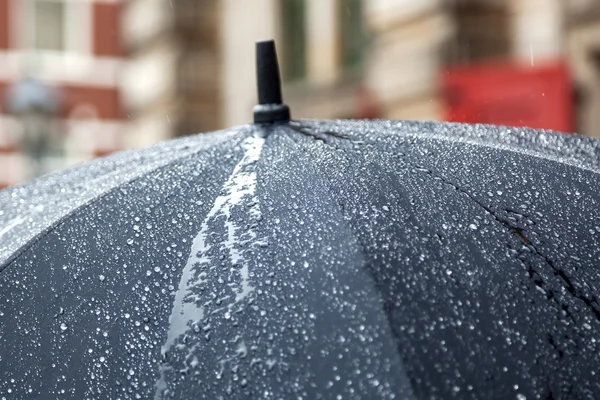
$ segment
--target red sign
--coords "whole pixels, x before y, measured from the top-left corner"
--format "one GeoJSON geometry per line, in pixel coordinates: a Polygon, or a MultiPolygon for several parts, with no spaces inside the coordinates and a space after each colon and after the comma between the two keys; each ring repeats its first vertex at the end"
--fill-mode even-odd
{"type": "Polygon", "coordinates": [[[534,66],[510,63],[472,65],[449,68],[444,74],[442,80],[444,91],[445,119],[454,122],[479,123],[547,129],[565,132],[573,132],[573,96],[569,70],[563,62],[534,66]]]}

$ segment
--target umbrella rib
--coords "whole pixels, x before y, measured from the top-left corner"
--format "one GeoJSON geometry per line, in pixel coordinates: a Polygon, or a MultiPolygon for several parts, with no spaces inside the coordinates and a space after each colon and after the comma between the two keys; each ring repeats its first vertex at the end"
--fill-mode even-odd
{"type": "MultiPolygon", "coordinates": [[[[509,142],[507,143],[500,142],[491,144],[482,142],[474,138],[462,136],[450,137],[438,132],[433,131],[429,132],[411,132],[406,136],[411,136],[415,138],[435,140],[454,143],[459,142],[477,147],[481,147],[493,149],[500,149],[512,153],[520,154],[551,161],[592,172],[596,173],[600,173],[600,166],[591,161],[596,159],[597,155],[588,155],[590,159],[575,158],[575,156],[570,156],[566,158],[555,154],[546,154],[541,151],[544,147],[536,148],[531,150],[527,149],[519,148],[509,142]]],[[[393,133],[383,132],[382,135],[388,136],[397,135],[396,131],[393,133]]],[[[465,124],[454,124],[460,126],[465,124]]],[[[499,127],[491,126],[493,129],[499,127]]]]}
{"type": "Polygon", "coordinates": [[[503,144],[493,145],[462,138],[458,138],[455,140],[443,136],[438,134],[432,133],[429,137],[425,135],[414,134],[415,136],[419,136],[423,138],[437,140],[447,142],[459,142],[478,147],[483,147],[491,149],[500,149],[507,152],[519,154],[559,163],[598,174],[600,174],[600,169],[596,166],[590,165],[589,161],[584,161],[573,159],[568,159],[568,160],[552,154],[545,154],[535,151],[526,151],[512,147],[509,145],[503,144]],[[585,162],[586,166],[577,163],[585,162]]]}
{"type": "MultiPolygon", "coordinates": [[[[431,169],[423,170],[422,167],[406,159],[406,155],[401,154],[403,161],[417,170],[440,180],[468,198],[475,204],[481,208],[495,220],[501,224],[522,242],[526,246],[532,250],[534,254],[550,267],[554,276],[558,277],[561,284],[570,295],[583,302],[587,308],[591,311],[595,318],[600,322],[600,307],[595,296],[591,297],[586,296],[575,284],[574,279],[570,277],[564,269],[556,265],[554,261],[542,253],[538,247],[525,235],[525,230],[513,224],[507,219],[503,218],[499,214],[476,198],[464,188],[431,169]]],[[[545,292],[548,298],[556,303],[560,308],[562,305],[555,296],[553,290],[544,288],[545,281],[532,278],[533,273],[538,273],[531,267],[529,267],[529,274],[534,284],[545,292]]],[[[380,152],[394,156],[396,155],[376,146],[380,152]]]]}
{"type": "MultiPolygon", "coordinates": [[[[387,323],[387,327],[394,338],[398,336],[395,328],[389,316],[387,309],[389,305],[381,294],[382,290],[381,284],[378,280],[371,264],[367,260],[364,256],[362,266],[367,277],[369,277],[376,293],[380,294],[381,307],[387,323]]],[[[286,126],[295,132],[299,132],[305,137],[315,140],[333,148],[339,150],[328,137],[329,132],[325,135],[321,135],[306,128],[300,125],[290,125],[286,126]]],[[[336,196],[332,189],[328,179],[316,169],[313,173],[318,174],[318,178],[329,192],[330,196],[343,213],[345,208],[343,204],[338,201],[338,196],[336,196]]],[[[353,236],[361,254],[365,254],[366,250],[364,246],[352,225],[343,219],[341,223],[347,226],[348,231],[351,232],[353,236]]],[[[336,135],[330,135],[340,139],[351,140],[347,136],[338,134],[336,135]]],[[[405,364],[402,354],[398,351],[397,355],[401,363],[405,364]]],[[[294,136],[288,137],[292,140],[297,141],[294,136]]],[[[411,388],[413,386],[411,381],[411,388]]]]}
{"type": "MultiPolygon", "coordinates": [[[[323,143],[339,151],[340,148],[335,146],[332,141],[327,138],[328,137],[311,131],[311,130],[299,125],[289,125],[287,126],[296,132],[302,133],[304,136],[323,143]]],[[[365,258],[363,265],[365,272],[370,278],[376,292],[382,294],[381,285],[376,278],[375,274],[371,265],[365,258]]],[[[395,328],[390,318],[387,309],[389,305],[382,296],[380,298],[383,312],[386,317],[387,325],[388,328],[395,338],[398,336],[395,328]]],[[[314,172],[319,175],[319,179],[323,182],[323,186],[327,188],[339,208],[343,211],[345,207],[337,200],[337,196],[333,192],[328,180],[318,171],[314,172]]],[[[365,246],[361,242],[352,225],[345,221],[340,222],[347,225],[348,229],[354,236],[356,245],[359,246],[361,254],[366,254],[365,246]]],[[[335,135],[336,138],[352,141],[349,137],[342,135],[335,135]]],[[[399,351],[398,356],[402,364],[404,364],[404,360],[399,351]]],[[[355,154],[362,156],[360,152],[354,150],[355,154]]],[[[296,141],[293,136],[289,136],[292,140],[296,141]]]]}
{"type": "Polygon", "coordinates": [[[219,142],[196,150],[191,153],[187,153],[181,157],[177,157],[146,171],[140,175],[133,178],[120,184],[93,198],[87,202],[75,208],[61,217],[52,224],[29,240],[25,243],[0,265],[0,274],[4,271],[22,254],[29,249],[44,237],[59,227],[74,214],[91,206],[100,200],[122,188],[123,186],[131,184],[151,174],[166,168],[177,162],[193,157],[202,152],[220,145],[225,142],[219,142]]]}
{"type": "MultiPolygon", "coordinates": [[[[481,141],[476,138],[468,136],[448,136],[443,133],[439,133],[433,129],[448,125],[459,128],[464,127],[472,127],[471,125],[456,123],[430,123],[432,127],[430,131],[410,131],[403,134],[407,137],[442,141],[447,142],[458,142],[474,146],[495,149],[500,149],[513,153],[525,155],[558,163],[600,174],[600,163],[596,160],[600,159],[600,148],[592,138],[578,137],[579,140],[584,141],[589,147],[594,146],[595,154],[590,151],[583,153],[579,157],[571,154],[565,157],[554,154],[546,154],[541,151],[547,149],[552,149],[552,146],[545,147],[539,145],[531,150],[527,150],[517,147],[512,142],[499,142],[491,144],[481,141]]],[[[344,136],[332,130],[328,130],[323,132],[329,135],[340,138],[347,139],[356,143],[363,143],[363,140],[357,140],[348,134],[344,136]]],[[[295,124],[302,124],[302,130],[296,130],[306,134],[307,129],[312,129],[316,127],[318,123],[306,121],[299,122],[297,120],[295,124]]],[[[572,140],[572,135],[567,136],[552,132],[545,132],[547,135],[556,135],[561,142],[555,146],[565,145],[568,140],[572,140]]],[[[378,135],[390,137],[398,136],[400,132],[396,131],[392,127],[390,132],[386,131],[378,132],[378,135]]],[[[510,133],[506,133],[502,132],[502,135],[518,138],[514,130],[510,133]]],[[[491,128],[498,129],[502,128],[513,129],[509,127],[502,127],[486,125],[481,125],[487,128],[491,128]]],[[[317,135],[322,138],[324,134],[310,133],[311,136],[317,135]]],[[[389,121],[381,120],[385,122],[400,122],[398,121],[389,121]]],[[[379,144],[376,142],[370,142],[373,144],[379,144]]],[[[424,129],[420,125],[419,128],[424,129]]]]}
{"type": "MultiPolygon", "coordinates": [[[[525,235],[525,230],[513,224],[483,203],[461,186],[442,175],[406,159],[406,155],[402,153],[393,153],[381,148],[380,143],[362,140],[355,140],[348,136],[335,135],[334,137],[360,145],[370,144],[383,154],[394,157],[400,156],[403,162],[417,171],[424,173],[434,179],[436,178],[468,198],[516,237],[550,268],[554,276],[558,278],[561,284],[570,295],[579,300],[589,309],[596,319],[600,322],[600,306],[595,296],[590,297],[585,295],[575,284],[574,279],[570,277],[564,269],[556,265],[554,261],[542,253],[538,247],[525,235]]],[[[311,131],[311,128],[304,125],[295,126],[291,125],[291,128],[337,149],[332,140],[327,137],[329,131],[321,133],[311,131]]],[[[534,274],[540,275],[533,268],[529,267],[529,276],[535,285],[545,292],[549,300],[555,302],[560,309],[564,309],[552,290],[544,288],[546,282],[534,278],[534,274]]],[[[362,152],[354,148],[345,148],[344,150],[351,151],[362,157],[362,152]]],[[[568,315],[572,317],[567,310],[568,315]]]]}
{"type": "MultiPolygon", "coordinates": [[[[507,219],[503,218],[496,212],[481,202],[473,195],[463,188],[444,177],[431,171],[429,175],[440,180],[468,198],[506,228],[526,246],[532,250],[534,254],[543,260],[551,269],[554,275],[560,278],[562,284],[569,294],[583,302],[590,310],[598,321],[600,321],[600,308],[597,303],[595,298],[589,298],[582,293],[575,285],[572,278],[569,277],[565,270],[557,266],[554,261],[542,253],[539,249],[526,235],[524,229],[513,224],[507,219]]],[[[529,274],[534,284],[545,292],[548,298],[556,302],[560,308],[561,304],[556,298],[552,290],[544,288],[545,282],[541,279],[539,280],[533,279],[532,275],[537,272],[533,267],[529,267],[529,274]]]]}

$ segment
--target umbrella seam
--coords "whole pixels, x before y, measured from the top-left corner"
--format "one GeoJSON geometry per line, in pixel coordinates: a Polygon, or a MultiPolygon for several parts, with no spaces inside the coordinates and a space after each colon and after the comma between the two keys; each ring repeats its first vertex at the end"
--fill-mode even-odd
{"type": "MultiPolygon", "coordinates": [[[[383,293],[381,285],[376,278],[374,269],[372,263],[368,262],[364,256],[367,252],[366,248],[360,240],[355,229],[351,224],[344,222],[355,238],[355,242],[364,258],[363,263],[363,267],[366,273],[370,278],[376,292],[380,297],[382,311],[386,317],[387,326],[395,340],[399,336],[389,316],[388,310],[390,306],[390,302],[384,299],[382,293],[383,293]]],[[[298,127],[289,125],[290,129],[303,134],[314,140],[322,142],[336,149],[340,149],[332,144],[326,137],[316,135],[309,131],[303,129],[299,125],[298,127]]],[[[328,179],[325,179],[320,171],[316,169],[315,174],[318,174],[319,178],[323,185],[329,192],[333,200],[342,211],[346,208],[338,202],[337,197],[333,195],[332,189],[328,179]]],[[[406,361],[398,349],[397,355],[404,369],[406,361]]],[[[414,387],[411,377],[407,374],[411,388],[414,393],[414,387]]],[[[342,135],[336,135],[339,139],[352,140],[342,135]]],[[[354,151],[355,154],[361,155],[361,153],[354,151]]]]}
{"type": "MultiPolygon", "coordinates": [[[[524,229],[514,225],[507,219],[503,218],[495,211],[483,203],[465,189],[457,184],[431,169],[424,171],[417,165],[407,160],[405,154],[400,154],[404,162],[419,171],[434,178],[438,178],[444,183],[450,186],[460,193],[464,195],[490,215],[495,220],[504,226],[526,246],[532,250],[534,255],[538,256],[545,263],[550,267],[554,276],[558,277],[562,285],[570,295],[582,301],[585,305],[593,314],[596,320],[600,321],[600,308],[595,297],[590,298],[582,293],[569,276],[564,269],[556,265],[554,261],[542,253],[539,249],[525,234],[524,229]]],[[[538,273],[532,267],[528,267],[530,278],[536,286],[543,290],[547,295],[548,299],[552,300],[561,308],[563,308],[561,303],[556,298],[552,289],[547,289],[543,287],[546,282],[533,279],[531,272],[538,273]]],[[[377,150],[395,157],[395,153],[390,153],[382,149],[377,150]]],[[[567,314],[572,315],[568,311],[567,314]]]]}
{"type": "Polygon", "coordinates": [[[500,144],[495,146],[489,144],[472,141],[467,139],[459,138],[455,140],[444,137],[438,134],[432,133],[430,137],[414,133],[412,137],[423,139],[429,139],[452,143],[456,143],[458,142],[476,147],[483,147],[489,149],[501,149],[501,150],[516,154],[525,155],[566,165],[587,171],[592,172],[596,174],[600,174],[600,168],[598,167],[585,166],[577,165],[574,160],[570,162],[566,160],[562,159],[555,155],[549,155],[516,149],[504,144],[500,144]]]}
{"type": "Polygon", "coordinates": [[[0,275],[22,254],[32,247],[44,237],[59,227],[70,218],[74,214],[91,206],[102,199],[127,185],[137,182],[147,176],[170,166],[175,163],[191,158],[202,152],[220,145],[226,142],[221,142],[216,144],[201,148],[193,152],[171,160],[147,171],[142,174],[120,184],[95,197],[87,202],[77,207],[61,217],[57,221],[29,240],[15,251],[5,262],[0,265],[0,275]]]}
{"type": "MultiPolygon", "coordinates": [[[[132,155],[136,158],[135,162],[153,162],[156,157],[155,151],[173,151],[185,150],[191,146],[187,143],[191,137],[180,138],[165,142],[161,142],[153,146],[141,149],[133,149],[117,152],[102,158],[95,159],[92,163],[98,167],[103,168],[102,163],[109,163],[107,170],[110,175],[121,171],[117,170],[124,166],[131,168],[131,163],[127,161],[132,155]],[[180,147],[183,142],[185,146],[181,148],[167,146],[172,143],[177,143],[180,147]]],[[[14,190],[28,190],[34,185],[37,187],[51,187],[57,185],[59,180],[66,179],[77,178],[92,164],[88,163],[83,163],[68,167],[63,170],[45,175],[36,180],[9,188],[5,192],[9,193],[14,190]]],[[[88,185],[90,181],[74,183],[69,189],[79,189],[88,185]]],[[[94,176],[93,180],[106,177],[106,174],[94,176]]],[[[214,132],[202,135],[207,135],[216,134],[214,132]]]]}
{"type": "MultiPolygon", "coordinates": [[[[371,141],[358,141],[346,136],[336,134],[335,137],[340,139],[347,140],[359,145],[369,144],[374,146],[380,152],[393,157],[401,156],[403,163],[414,168],[418,171],[427,175],[433,178],[437,178],[471,200],[474,204],[478,206],[520,240],[526,247],[531,249],[535,255],[548,265],[561,284],[568,293],[575,298],[583,302],[586,307],[591,311],[596,320],[600,321],[600,308],[595,297],[588,297],[576,286],[573,279],[568,275],[564,269],[556,265],[554,261],[542,253],[539,249],[525,234],[525,230],[516,226],[480,201],[476,197],[460,186],[452,181],[429,168],[426,169],[406,159],[406,155],[403,153],[396,154],[380,148],[379,143],[371,141]]],[[[541,282],[533,278],[532,273],[538,273],[532,267],[528,267],[529,277],[533,283],[547,294],[548,299],[557,304],[560,308],[564,309],[563,305],[556,298],[553,291],[543,287],[545,283],[543,280],[541,282]]],[[[326,137],[330,132],[326,131],[322,134],[310,131],[310,127],[302,126],[297,127],[292,127],[294,130],[310,136],[320,141],[337,149],[340,149],[333,145],[326,137]]],[[[343,149],[361,155],[363,154],[355,149],[343,149]]],[[[566,313],[572,317],[571,312],[566,313]]]]}
{"type": "MultiPolygon", "coordinates": [[[[600,174],[600,166],[591,166],[589,161],[571,157],[567,160],[562,159],[558,156],[554,155],[546,155],[540,152],[533,152],[520,150],[515,148],[509,144],[500,143],[495,146],[477,141],[467,137],[454,137],[456,138],[444,137],[442,134],[431,131],[426,133],[420,132],[410,132],[405,135],[421,139],[429,139],[447,142],[459,142],[479,147],[483,147],[491,149],[501,149],[512,153],[525,155],[555,162],[573,167],[600,174]],[[586,164],[586,166],[580,166],[577,162],[586,164]]],[[[356,140],[349,136],[344,136],[331,131],[323,132],[336,137],[346,139],[358,144],[365,143],[361,140],[356,140]]],[[[389,137],[399,134],[396,132],[390,133],[384,132],[379,132],[383,136],[389,137]]],[[[489,125],[480,125],[484,127],[501,128],[501,126],[489,125]]],[[[542,131],[547,134],[562,135],[551,131],[542,131]]],[[[590,143],[597,143],[591,138],[584,138],[589,140],[590,143]]],[[[378,120],[382,122],[399,122],[388,120],[378,120]]],[[[304,125],[305,128],[310,129],[314,127],[304,125]]],[[[458,126],[462,126],[466,124],[453,124],[458,126]]],[[[510,127],[503,127],[507,129],[515,129],[510,127]]],[[[373,144],[378,144],[378,142],[370,142],[373,144]]],[[[315,136],[314,132],[311,136],[315,136]]]]}

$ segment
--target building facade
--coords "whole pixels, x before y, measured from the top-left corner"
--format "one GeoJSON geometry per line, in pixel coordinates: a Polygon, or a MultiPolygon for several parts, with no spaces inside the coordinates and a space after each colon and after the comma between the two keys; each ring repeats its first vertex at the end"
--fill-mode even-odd
{"type": "Polygon", "coordinates": [[[192,2],[186,1],[130,0],[125,11],[125,40],[131,56],[123,86],[128,113],[133,117],[131,140],[136,143],[148,143],[174,136],[210,130],[250,122],[255,96],[253,41],[259,39],[276,38],[284,82],[284,95],[296,118],[330,118],[377,117],[397,119],[443,120],[445,115],[441,78],[449,66],[503,60],[525,63],[540,63],[565,56],[564,11],[560,0],[368,0],[258,0],[248,3],[233,0],[192,2]]]}
{"type": "Polygon", "coordinates": [[[34,176],[54,170],[122,148],[124,114],[121,105],[119,83],[119,72],[123,63],[121,44],[120,2],[116,0],[0,0],[0,186],[3,187],[24,181],[34,176]]]}
{"type": "Polygon", "coordinates": [[[369,110],[373,106],[363,100],[364,106],[358,99],[361,89],[362,47],[364,47],[362,2],[357,0],[254,0],[250,3],[233,0],[213,1],[209,0],[185,1],[132,0],[127,2],[124,14],[124,41],[128,59],[122,81],[125,108],[131,117],[129,139],[132,146],[148,144],[171,137],[216,129],[251,122],[252,108],[256,102],[254,54],[254,40],[276,38],[283,76],[285,100],[292,108],[295,117],[328,118],[355,117],[360,109],[369,110]]]}

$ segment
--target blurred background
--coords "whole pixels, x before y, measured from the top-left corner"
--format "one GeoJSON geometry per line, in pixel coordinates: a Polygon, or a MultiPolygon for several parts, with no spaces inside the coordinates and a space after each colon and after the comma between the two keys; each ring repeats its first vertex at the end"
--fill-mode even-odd
{"type": "Polygon", "coordinates": [[[147,146],[165,139],[251,122],[255,95],[254,40],[276,38],[282,69],[285,99],[295,118],[380,118],[477,122],[550,129],[600,137],[600,0],[125,0],[0,0],[0,188],[21,183],[34,177],[119,150],[147,146]]]}

